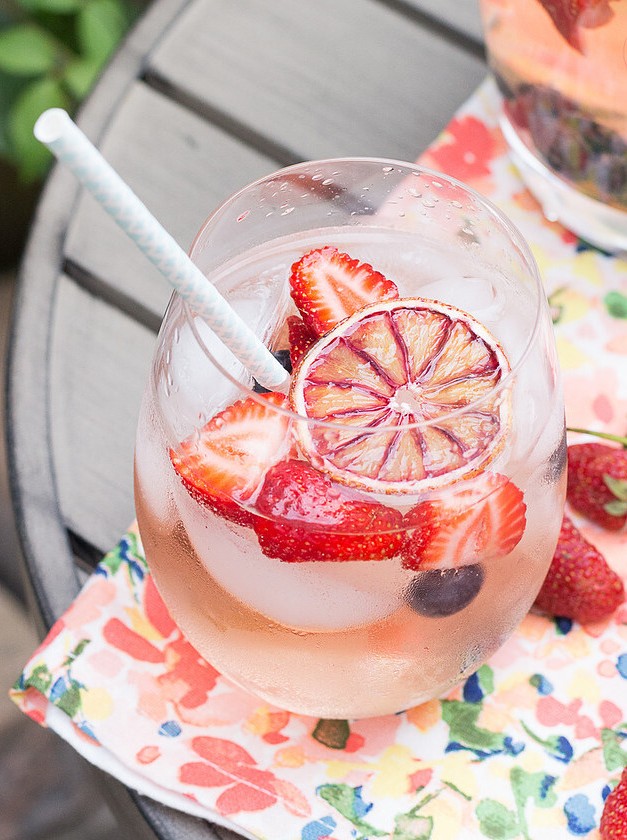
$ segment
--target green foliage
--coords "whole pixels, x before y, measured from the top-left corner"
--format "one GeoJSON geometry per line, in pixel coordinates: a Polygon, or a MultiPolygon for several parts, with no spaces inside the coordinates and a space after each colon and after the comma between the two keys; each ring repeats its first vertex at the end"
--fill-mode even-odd
{"type": "Polygon", "coordinates": [[[16,165],[23,181],[36,181],[44,175],[50,163],[50,153],[34,139],[32,132],[34,122],[41,112],[50,107],[63,107],[72,113],[88,93],[135,17],[138,9],[135,0],[13,0],[0,14],[0,156],[16,165]]]}

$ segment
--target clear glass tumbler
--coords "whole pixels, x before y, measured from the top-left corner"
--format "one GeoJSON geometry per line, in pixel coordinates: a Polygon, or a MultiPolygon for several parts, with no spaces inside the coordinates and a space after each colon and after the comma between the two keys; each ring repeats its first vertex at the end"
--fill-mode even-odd
{"type": "Polygon", "coordinates": [[[259,180],[226,201],[204,224],[191,249],[192,258],[260,338],[292,372],[288,394],[265,392],[175,293],[164,318],[141,411],[136,444],[136,507],[142,541],[155,582],[178,624],[200,653],[234,683],[287,710],[328,718],[355,718],[394,713],[439,695],[469,675],[506,640],[531,606],[549,566],[561,523],[565,486],[564,413],[550,317],[536,267],[525,241],[495,207],[458,182],[410,164],[369,158],[301,163],[259,180]]]}
{"type": "Polygon", "coordinates": [[[480,0],[489,61],[503,99],[502,129],[524,181],[541,203],[547,218],[558,220],[587,241],[611,252],[627,252],[627,0],[595,0],[591,2],[569,2],[565,0],[480,0]]]}

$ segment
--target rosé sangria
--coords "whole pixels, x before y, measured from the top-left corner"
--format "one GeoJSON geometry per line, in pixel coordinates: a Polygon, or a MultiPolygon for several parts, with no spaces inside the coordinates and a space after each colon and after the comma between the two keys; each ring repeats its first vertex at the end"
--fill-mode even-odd
{"type": "Polygon", "coordinates": [[[560,220],[586,240],[612,251],[627,251],[627,0],[481,0],[489,60],[504,101],[502,127],[522,176],[543,205],[547,217],[560,220]]]}
{"type": "Polygon", "coordinates": [[[137,516],[146,556],[157,585],[178,624],[198,651],[228,678],[267,701],[296,712],[329,718],[365,717],[397,712],[439,695],[469,675],[506,640],[532,604],[548,568],[560,529],[565,491],[565,449],[563,404],[548,308],[534,262],[521,236],[493,207],[460,183],[410,164],[364,159],[303,163],[262,179],[231,198],[208,219],[192,246],[191,257],[291,374],[286,393],[263,389],[177,295],[173,295],[162,326],[138,426],[135,467],[137,516]]]}

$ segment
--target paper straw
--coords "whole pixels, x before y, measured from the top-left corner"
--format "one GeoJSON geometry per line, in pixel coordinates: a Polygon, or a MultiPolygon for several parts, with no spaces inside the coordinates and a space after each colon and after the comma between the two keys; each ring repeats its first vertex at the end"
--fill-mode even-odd
{"type": "Polygon", "coordinates": [[[121,228],[188,303],[192,309],[202,317],[220,339],[262,386],[271,389],[284,389],[290,376],[260,340],[230,306],[169,233],[165,230],[88,139],[63,109],[53,108],[42,113],[34,127],[35,137],[47,146],[59,160],[68,166],[78,180],[96,199],[121,228]]]}

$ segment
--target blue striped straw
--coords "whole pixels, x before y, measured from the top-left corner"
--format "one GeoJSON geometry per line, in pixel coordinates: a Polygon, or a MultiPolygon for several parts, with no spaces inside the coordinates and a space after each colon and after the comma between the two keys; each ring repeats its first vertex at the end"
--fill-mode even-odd
{"type": "Polygon", "coordinates": [[[201,316],[226,346],[260,384],[267,388],[284,390],[289,378],[285,370],[265,346],[220,294],[172,237],[159,223],[62,108],[53,108],[42,113],[34,127],[35,137],[47,146],[60,161],[67,165],[78,180],[96,199],[119,226],[187,302],[193,310],[201,316]]]}

